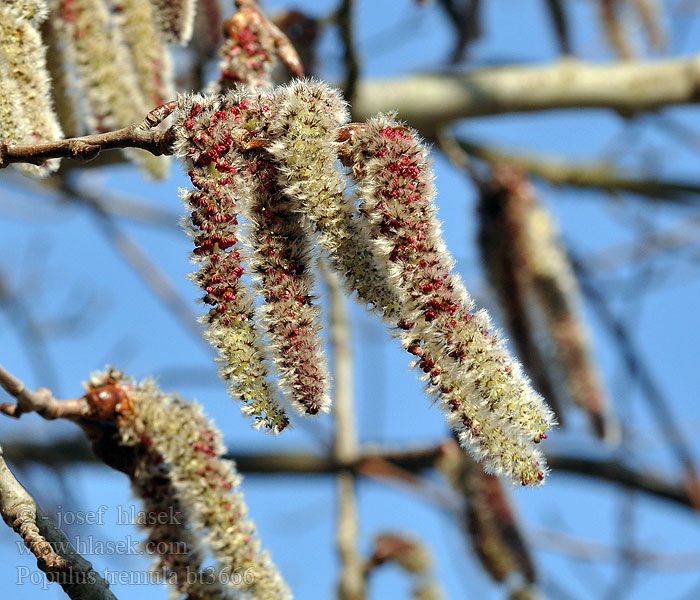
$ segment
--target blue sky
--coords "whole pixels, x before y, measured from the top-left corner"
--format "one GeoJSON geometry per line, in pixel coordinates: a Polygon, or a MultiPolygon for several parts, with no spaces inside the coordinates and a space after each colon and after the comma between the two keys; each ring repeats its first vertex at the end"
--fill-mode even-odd
{"type": "MultiPolygon", "coordinates": [[[[17,317],[0,311],[0,362],[31,386],[51,385],[58,396],[75,395],[90,371],[112,362],[137,377],[159,375],[163,387],[201,401],[223,431],[230,448],[265,451],[320,450],[331,431],[331,419],[303,423],[276,439],[252,430],[217,378],[211,350],[173,318],[108,243],[85,207],[58,202],[39,188],[29,193],[17,173],[0,172],[0,274],[22,297],[46,338],[45,348],[56,375],[41,367],[21,343],[17,317]],[[77,312],[78,327],[55,335],[56,316],[77,312]]],[[[541,490],[513,490],[513,498],[536,553],[536,559],[549,597],[599,598],[623,581],[634,599],[697,597],[700,584],[700,521],[689,511],[619,489],[554,472],[541,490]],[[553,551],[545,530],[558,530],[569,536],[614,546],[624,528],[622,514],[633,520],[633,544],[672,557],[670,569],[626,572],[616,563],[567,558],[553,551]],[[682,557],[699,562],[689,569],[682,557]]],[[[652,265],[650,283],[641,297],[630,284],[635,271],[620,269],[597,279],[619,317],[629,326],[638,350],[664,392],[681,429],[697,456],[698,445],[692,438],[700,420],[697,374],[700,288],[697,269],[669,260],[652,265]]],[[[630,123],[608,112],[584,110],[475,119],[457,125],[458,132],[499,145],[561,154],[574,159],[596,158],[618,145],[617,159],[628,167],[696,180],[700,158],[647,116],[630,123]]],[[[334,552],[335,481],[326,477],[247,477],[242,487],[263,539],[299,599],[326,599],[333,595],[337,563],[334,552]]],[[[362,442],[430,444],[446,434],[443,417],[427,400],[406,356],[379,321],[352,304],[352,321],[359,431],[362,442]]],[[[449,598],[503,598],[505,589],[494,587],[475,562],[455,519],[414,491],[391,483],[363,480],[359,483],[360,549],[367,552],[373,535],[386,529],[404,531],[423,539],[434,553],[437,574],[449,598]]],[[[358,4],[357,30],[363,75],[377,77],[439,68],[451,47],[451,35],[443,15],[435,6],[404,1],[358,4]]],[[[558,218],[563,237],[586,258],[634,238],[646,227],[671,226],[694,213],[691,208],[537,184],[542,199],[558,218]]],[[[611,451],[601,450],[576,419],[572,430],[554,432],[547,443],[551,450],[623,457],[635,466],[651,465],[671,476],[680,473],[636,385],[631,384],[610,338],[590,307],[585,310],[599,362],[619,415],[631,432],[630,445],[611,451]]],[[[146,182],[131,167],[88,171],[85,182],[101,193],[120,192],[172,214],[172,226],[156,227],[119,218],[118,225],[139,243],[197,313],[197,290],[188,282],[190,239],[176,226],[182,210],[176,191],[189,183],[176,165],[167,182],[146,182]]],[[[100,541],[139,538],[136,528],[116,523],[117,508],[132,506],[126,477],[102,467],[87,466],[66,471],[64,479],[41,467],[17,474],[46,510],[89,512],[105,505],[104,527],[68,528],[69,535],[100,541]]],[[[486,1],[483,36],[470,54],[474,63],[552,61],[557,54],[543,2],[486,1]]],[[[491,309],[493,301],[483,281],[475,239],[475,191],[465,178],[436,153],[437,200],[447,243],[469,290],[491,309]]],[[[41,593],[32,585],[35,560],[17,551],[18,536],[6,528],[0,529],[0,581],[16,599],[65,597],[56,585],[41,593]]],[[[581,59],[610,60],[590,1],[569,2],[575,51],[581,59]]],[[[42,441],[76,431],[69,423],[45,422],[31,414],[20,421],[0,420],[0,441],[29,437],[42,441]]],[[[372,577],[369,598],[407,598],[409,582],[390,566],[372,577]]],[[[149,568],[145,556],[116,553],[89,556],[99,571],[124,572],[149,568]]],[[[331,31],[321,40],[322,75],[332,82],[340,76],[340,50],[331,31]]],[[[685,45],[673,44],[673,53],[698,53],[697,19],[688,20],[685,45]]],[[[698,129],[700,109],[683,106],[667,112],[690,128],[698,129]]],[[[116,584],[113,591],[122,600],[142,598],[143,586],[116,584]]],[[[320,15],[329,12],[335,3],[323,1],[299,5],[320,15]]],[[[153,598],[166,598],[165,587],[148,588],[153,598]]],[[[268,7],[286,6],[285,2],[269,2],[268,7]]]]}

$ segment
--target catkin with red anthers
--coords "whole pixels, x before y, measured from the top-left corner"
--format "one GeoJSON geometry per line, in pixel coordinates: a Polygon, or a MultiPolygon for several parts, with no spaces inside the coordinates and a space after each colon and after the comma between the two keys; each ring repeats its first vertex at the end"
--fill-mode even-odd
{"type": "MultiPolygon", "coordinates": [[[[63,133],[54,110],[51,95],[50,78],[46,64],[46,49],[42,41],[38,28],[47,13],[46,3],[35,0],[13,0],[0,5],[0,82],[2,89],[0,93],[0,139],[5,142],[30,143],[53,141],[62,139],[63,133]],[[10,111],[18,111],[20,115],[12,116],[10,111]]],[[[29,174],[43,176],[57,169],[60,163],[59,159],[52,159],[40,165],[22,165],[20,169],[29,174]]]]}
{"type": "Polygon", "coordinates": [[[241,210],[240,177],[237,152],[231,132],[244,129],[240,111],[234,103],[217,96],[184,95],[179,97],[175,123],[176,134],[175,151],[184,161],[194,189],[182,191],[183,201],[192,214],[185,225],[195,244],[192,259],[200,268],[190,277],[204,292],[203,301],[212,307],[201,319],[208,327],[205,335],[219,351],[219,372],[222,379],[228,382],[231,396],[241,401],[244,414],[255,417],[255,426],[277,433],[290,423],[284,411],[273,397],[268,382],[263,350],[254,321],[254,305],[241,278],[245,271],[240,252],[238,219],[241,210]]]}
{"type": "Polygon", "coordinates": [[[320,245],[329,253],[331,265],[343,277],[349,293],[357,292],[359,300],[387,316],[395,315],[399,309],[397,297],[386,281],[386,275],[370,250],[368,236],[358,220],[352,199],[345,197],[346,177],[339,169],[336,136],[338,127],[348,121],[347,105],[338,92],[322,82],[303,79],[275,89],[273,99],[275,108],[269,133],[272,142],[268,149],[278,165],[278,181],[285,194],[297,202],[299,215],[307,229],[316,231],[320,245]]]}
{"type": "Polygon", "coordinates": [[[219,65],[221,73],[218,81],[215,85],[216,91],[225,91],[232,88],[238,83],[244,83],[252,87],[268,87],[272,85],[271,72],[277,60],[274,40],[262,14],[257,9],[250,7],[245,7],[225,21],[224,28],[226,39],[220,50],[221,58],[219,65]]]}
{"type": "Polygon", "coordinates": [[[254,522],[247,518],[247,506],[239,489],[241,481],[232,461],[220,458],[225,452],[221,433],[203,413],[201,405],[183,400],[177,395],[163,392],[151,378],[136,384],[113,370],[107,373],[92,375],[90,389],[97,391],[106,383],[118,386],[125,399],[114,408],[121,446],[132,449],[135,463],[130,471],[133,486],[156,514],[145,514],[158,522],[152,527],[148,546],[160,554],[159,567],[168,573],[175,573],[178,590],[193,598],[205,600],[226,597],[228,587],[233,587],[237,597],[259,600],[283,600],[291,597],[290,591],[267,552],[261,548],[254,522]],[[217,569],[209,573],[202,571],[202,562],[208,551],[217,561],[217,569]],[[169,518],[163,519],[163,509],[169,518]],[[219,573],[222,577],[210,577],[219,573]]]}
{"type": "MultiPolygon", "coordinates": [[[[271,248],[292,267],[306,254],[289,243],[295,236],[302,240],[313,232],[330,257],[333,268],[345,277],[346,286],[397,328],[404,347],[418,358],[417,364],[426,374],[431,392],[440,392],[441,403],[463,444],[488,468],[525,485],[539,485],[546,472],[545,460],[535,446],[553,423],[552,415],[495,333],[485,311],[472,312],[473,304],[457,275],[451,273],[453,262],[441,239],[440,226],[434,214],[432,176],[425,150],[415,134],[390,118],[381,116],[343,132],[338,142],[339,127],[348,121],[346,107],[338,92],[323,83],[304,80],[267,92],[254,93],[243,87],[222,98],[189,97],[180,103],[178,152],[198,168],[189,172],[198,191],[190,194],[198,255],[216,256],[236,242],[236,235],[206,215],[233,215],[231,206],[245,197],[250,198],[257,261],[264,259],[266,240],[256,232],[273,222],[255,218],[254,210],[282,211],[288,221],[285,241],[271,248]],[[346,178],[339,168],[340,147],[359,181],[360,215],[356,213],[354,202],[345,196],[346,178]],[[261,203],[261,191],[280,193],[289,201],[279,204],[261,203]]],[[[235,284],[212,285],[206,268],[197,280],[208,291],[205,300],[217,306],[210,314],[212,323],[240,302],[240,276],[244,270],[235,254],[235,284]]],[[[280,346],[298,353],[298,366],[282,364],[283,382],[307,363],[309,343],[298,347],[280,346]]],[[[261,285],[269,301],[262,313],[277,314],[279,294],[270,278],[261,285]]],[[[232,339],[224,327],[217,327],[222,339],[232,339]]],[[[259,274],[270,270],[260,261],[255,268],[259,274]]],[[[268,327],[272,337],[280,326],[268,327]]],[[[294,326],[292,334],[302,333],[294,326]]]]}
{"type": "Polygon", "coordinates": [[[173,44],[185,45],[189,42],[192,35],[194,18],[196,7],[196,0],[150,0],[153,11],[155,25],[165,42],[173,44]]]}
{"type": "MultiPolygon", "coordinates": [[[[328,378],[320,333],[320,312],[311,293],[313,282],[308,234],[300,222],[298,202],[284,194],[278,184],[278,169],[265,152],[253,150],[239,156],[234,165],[238,170],[237,181],[241,187],[240,195],[246,198],[246,218],[250,223],[251,269],[258,277],[258,293],[266,300],[259,308],[257,315],[268,336],[270,351],[280,377],[280,386],[298,410],[304,413],[315,414],[329,409],[328,378]]],[[[230,111],[235,105],[250,137],[266,139],[269,117],[273,109],[267,95],[260,93],[240,93],[228,93],[223,100],[230,111]]]]}
{"type": "Polygon", "coordinates": [[[441,395],[443,408],[465,447],[491,471],[507,475],[525,485],[536,485],[543,480],[546,469],[544,458],[534,446],[554,423],[551,412],[538,394],[532,389],[519,364],[510,357],[485,311],[474,311],[473,302],[457,275],[452,273],[453,261],[444,244],[432,201],[435,194],[427,152],[416,133],[389,117],[380,115],[357,129],[351,140],[353,171],[359,182],[360,212],[366,217],[375,254],[385,262],[389,279],[401,295],[403,341],[408,350],[419,358],[418,364],[441,395]]]}

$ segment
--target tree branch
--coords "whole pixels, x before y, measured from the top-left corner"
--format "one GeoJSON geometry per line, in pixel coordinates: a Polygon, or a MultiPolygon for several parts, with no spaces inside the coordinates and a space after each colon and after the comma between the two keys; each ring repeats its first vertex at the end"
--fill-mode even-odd
{"type": "Polygon", "coordinates": [[[29,390],[21,380],[9,372],[0,364],[0,386],[10,395],[16,399],[17,403],[0,403],[0,412],[16,418],[27,412],[36,412],[45,419],[50,420],[60,418],[77,419],[86,415],[88,411],[87,403],[82,399],[72,398],[64,400],[57,400],[47,388],[40,388],[36,390],[29,390]]]}
{"type": "MultiPolygon", "coordinates": [[[[353,382],[353,368],[349,317],[343,292],[336,274],[331,272],[319,261],[320,271],[328,288],[330,307],[330,336],[333,361],[334,401],[333,410],[335,421],[333,459],[339,463],[352,464],[359,455],[358,442],[355,421],[355,408],[353,382]]],[[[343,600],[363,600],[365,596],[365,582],[362,572],[362,564],[357,548],[357,540],[359,527],[356,500],[356,474],[352,468],[347,466],[338,470],[337,480],[338,508],[336,530],[336,547],[341,564],[338,586],[338,599],[343,600]]]]}
{"type": "Polygon", "coordinates": [[[27,546],[36,557],[39,569],[46,573],[48,579],[57,582],[72,600],[117,600],[109,589],[109,585],[93,568],[91,563],[78,554],[61,530],[56,527],[36,504],[34,500],[17,480],[7,466],[2,456],[2,450],[0,447],[0,511],[5,522],[21,536],[27,546]]]}
{"type": "MultiPolygon", "coordinates": [[[[378,448],[366,450],[353,461],[338,461],[332,457],[303,453],[266,453],[230,452],[225,457],[234,461],[238,470],[245,474],[270,475],[329,475],[338,473],[343,468],[350,468],[358,474],[374,474],[382,464],[390,464],[399,467],[403,472],[418,473],[433,468],[440,453],[440,445],[401,449],[378,448]]],[[[554,472],[569,473],[621,485],[689,508],[693,505],[683,483],[646,471],[636,470],[615,459],[574,456],[548,453],[547,460],[554,472]]],[[[11,441],[4,444],[4,453],[8,460],[18,465],[36,462],[53,466],[67,466],[78,463],[97,462],[81,435],[69,439],[49,442],[23,441],[11,441]]]]}
{"type": "MultiPolygon", "coordinates": [[[[624,62],[602,65],[565,59],[549,65],[489,67],[451,73],[437,73],[358,82],[352,108],[353,117],[361,122],[379,112],[398,111],[401,117],[421,131],[424,137],[434,139],[445,123],[464,118],[498,114],[572,108],[607,108],[628,115],[669,105],[696,103],[700,96],[700,55],[684,59],[624,62]]],[[[0,169],[18,161],[39,164],[50,158],[67,157],[85,161],[93,159],[104,149],[137,147],[157,155],[172,153],[173,132],[171,128],[156,128],[176,107],[174,100],[155,109],[140,122],[117,131],[47,143],[22,145],[0,144],[0,169]]]]}
{"type": "Polygon", "coordinates": [[[555,185],[562,185],[586,188],[599,188],[605,190],[620,190],[636,194],[651,199],[683,201],[690,195],[700,196],[700,184],[688,181],[680,181],[662,180],[654,178],[629,176],[619,172],[606,163],[598,162],[580,163],[568,162],[559,157],[542,155],[530,152],[521,152],[517,153],[489,146],[482,145],[465,139],[457,139],[456,143],[468,154],[479,159],[493,163],[505,163],[514,165],[555,185]]]}
{"type": "Polygon", "coordinates": [[[4,168],[13,163],[25,163],[40,164],[51,158],[71,158],[83,161],[93,160],[102,150],[133,147],[148,151],[155,155],[171,154],[174,132],[171,128],[161,129],[156,128],[176,108],[176,102],[172,101],[153,110],[141,121],[119,130],[98,134],[50,142],[22,145],[10,145],[0,141],[0,168],[4,168]]]}
{"type": "Polygon", "coordinates": [[[435,73],[359,82],[352,110],[354,119],[361,121],[378,112],[393,110],[429,138],[445,123],[463,118],[508,113],[574,108],[606,108],[628,115],[668,105],[698,102],[700,75],[700,56],[662,61],[630,61],[601,65],[566,59],[544,66],[508,66],[473,69],[461,72],[435,73]]]}

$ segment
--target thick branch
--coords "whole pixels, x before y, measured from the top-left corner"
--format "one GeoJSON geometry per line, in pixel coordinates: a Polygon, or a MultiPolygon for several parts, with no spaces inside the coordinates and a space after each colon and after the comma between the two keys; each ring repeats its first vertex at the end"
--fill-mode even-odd
{"type": "Polygon", "coordinates": [[[700,79],[700,56],[662,61],[637,61],[600,65],[567,59],[543,66],[512,66],[481,68],[460,72],[425,74],[378,80],[365,80],[359,83],[352,110],[355,119],[361,121],[380,111],[397,110],[401,117],[422,131],[424,136],[431,138],[438,127],[456,119],[497,114],[573,108],[608,108],[627,115],[672,104],[693,103],[698,100],[698,83],[700,79]]]}
{"type": "MultiPolygon", "coordinates": [[[[331,457],[300,453],[268,453],[258,454],[242,452],[230,452],[227,457],[235,462],[238,470],[245,474],[326,475],[338,473],[342,469],[351,469],[359,474],[376,472],[381,464],[395,465],[403,471],[417,473],[433,468],[440,452],[440,445],[403,449],[386,449],[366,450],[353,461],[339,461],[331,457]]],[[[619,460],[548,454],[547,459],[554,472],[564,472],[618,484],[687,507],[694,507],[683,484],[651,472],[632,469],[619,460]]],[[[19,465],[35,462],[57,466],[96,461],[81,436],[70,439],[45,443],[33,441],[17,441],[4,443],[4,453],[8,460],[19,465]]]]}
{"type": "Polygon", "coordinates": [[[93,569],[91,563],[78,554],[66,537],[48,518],[14,476],[5,463],[0,448],[0,511],[5,522],[19,534],[27,546],[36,557],[38,566],[51,581],[56,581],[72,600],[117,600],[108,587],[108,583],[93,569]]]}
{"type": "MultiPolygon", "coordinates": [[[[628,115],[669,105],[698,102],[700,82],[700,55],[691,58],[660,61],[637,61],[600,65],[567,59],[544,66],[511,66],[480,68],[461,72],[427,74],[358,82],[352,109],[355,120],[362,121],[377,113],[394,110],[429,139],[435,139],[438,132],[446,123],[463,118],[508,113],[573,108],[607,108],[628,115]]],[[[175,109],[175,102],[170,102],[152,111],[142,122],[117,131],[48,143],[10,146],[0,142],[0,168],[19,162],[40,163],[50,158],[68,157],[88,161],[105,149],[137,147],[157,155],[172,153],[173,132],[171,128],[155,128],[175,109]]]]}

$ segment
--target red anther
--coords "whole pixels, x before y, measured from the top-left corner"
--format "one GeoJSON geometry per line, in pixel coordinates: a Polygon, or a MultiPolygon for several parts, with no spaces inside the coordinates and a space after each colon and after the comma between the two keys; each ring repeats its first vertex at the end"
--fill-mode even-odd
{"type": "Polygon", "coordinates": [[[404,319],[400,319],[397,323],[397,325],[400,329],[405,330],[409,330],[413,328],[413,324],[408,321],[404,319]]]}
{"type": "Polygon", "coordinates": [[[422,348],[417,344],[415,344],[408,347],[407,350],[410,353],[417,356],[421,356],[423,352],[422,348]]]}

